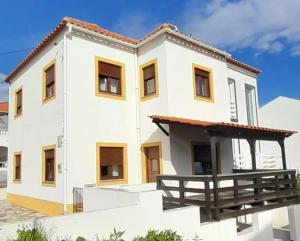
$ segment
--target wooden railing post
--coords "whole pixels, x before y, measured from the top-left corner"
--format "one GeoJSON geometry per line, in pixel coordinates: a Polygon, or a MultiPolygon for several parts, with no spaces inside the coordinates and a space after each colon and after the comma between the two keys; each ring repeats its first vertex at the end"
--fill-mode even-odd
{"type": "Polygon", "coordinates": [[[206,211],[208,219],[208,221],[211,221],[212,220],[211,209],[211,195],[210,186],[210,182],[207,178],[205,181],[205,197],[206,207],[206,211]]]}
{"type": "Polygon", "coordinates": [[[234,176],[233,182],[234,192],[234,202],[237,203],[238,201],[238,181],[237,176],[234,176]]]}
{"type": "Polygon", "coordinates": [[[179,181],[179,188],[180,202],[180,206],[182,206],[183,208],[184,204],[185,195],[184,188],[184,181],[185,180],[181,179],[179,181]]]}

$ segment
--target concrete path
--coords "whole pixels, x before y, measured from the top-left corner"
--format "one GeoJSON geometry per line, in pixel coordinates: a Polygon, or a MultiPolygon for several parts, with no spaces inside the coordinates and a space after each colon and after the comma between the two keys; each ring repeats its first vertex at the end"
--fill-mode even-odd
{"type": "Polygon", "coordinates": [[[9,203],[5,200],[0,200],[0,225],[2,225],[10,223],[23,221],[33,219],[37,219],[43,217],[45,216],[29,209],[24,208],[17,205],[11,204],[9,203]]]}

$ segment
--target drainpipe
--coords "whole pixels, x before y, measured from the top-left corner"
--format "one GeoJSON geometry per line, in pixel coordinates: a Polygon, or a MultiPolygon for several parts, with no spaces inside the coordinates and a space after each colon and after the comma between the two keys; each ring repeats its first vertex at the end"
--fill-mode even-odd
{"type": "Polygon", "coordinates": [[[136,130],[137,132],[136,137],[137,147],[136,151],[137,151],[136,155],[136,159],[138,162],[138,183],[142,183],[141,177],[142,178],[141,172],[142,172],[141,166],[141,162],[140,157],[141,157],[140,152],[141,141],[140,128],[140,112],[139,85],[139,70],[137,58],[138,58],[138,48],[135,48],[134,59],[134,63],[135,69],[134,67],[135,73],[134,71],[135,77],[135,92],[136,112],[136,130]]]}
{"type": "Polygon", "coordinates": [[[68,198],[67,191],[68,193],[67,174],[68,169],[67,154],[67,40],[72,31],[72,27],[71,25],[67,25],[68,29],[67,34],[66,32],[64,36],[63,55],[63,103],[64,107],[63,108],[63,119],[64,117],[63,124],[63,155],[64,163],[63,167],[64,181],[64,214],[67,214],[68,210],[67,204],[68,201],[67,196],[68,198]]]}

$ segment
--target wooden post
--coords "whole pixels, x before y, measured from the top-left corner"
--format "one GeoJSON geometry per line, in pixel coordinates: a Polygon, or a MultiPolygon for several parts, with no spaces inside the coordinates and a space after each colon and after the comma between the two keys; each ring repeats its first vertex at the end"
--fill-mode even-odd
{"type": "Polygon", "coordinates": [[[282,162],[282,166],[284,170],[287,170],[286,159],[285,148],[284,139],[280,139],[279,141],[278,139],[278,142],[281,148],[282,162]]]}
{"type": "Polygon", "coordinates": [[[256,165],[256,159],[255,146],[256,140],[254,139],[247,139],[248,143],[249,143],[251,155],[252,161],[252,171],[256,171],[257,170],[256,165]]]}
{"type": "Polygon", "coordinates": [[[211,133],[210,143],[211,147],[211,152],[212,170],[213,187],[214,199],[214,205],[216,208],[216,220],[219,221],[219,212],[218,205],[219,207],[218,201],[219,197],[218,196],[218,190],[217,171],[217,160],[216,149],[217,137],[213,134],[215,133],[211,133]]]}

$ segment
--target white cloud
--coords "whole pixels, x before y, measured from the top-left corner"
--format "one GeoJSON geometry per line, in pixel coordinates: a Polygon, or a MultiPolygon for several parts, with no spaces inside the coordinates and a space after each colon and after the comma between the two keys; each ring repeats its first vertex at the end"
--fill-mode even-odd
{"type": "Polygon", "coordinates": [[[131,14],[126,17],[122,18],[119,19],[117,23],[113,26],[113,30],[124,35],[124,36],[128,36],[137,39],[139,39],[143,37],[150,31],[153,26],[153,18],[152,20],[145,14],[140,14],[136,13],[138,14],[131,14]],[[150,22],[152,26],[149,26],[149,22],[150,22]]]}
{"type": "Polygon", "coordinates": [[[184,32],[191,33],[199,39],[210,43],[219,47],[227,49],[231,51],[248,47],[253,48],[257,53],[264,52],[275,53],[281,51],[286,48],[292,48],[300,45],[300,26],[299,22],[300,10],[300,0],[239,0],[235,1],[223,0],[214,0],[203,7],[203,1],[190,0],[183,12],[182,24],[184,32]]]}
{"type": "Polygon", "coordinates": [[[296,46],[295,46],[291,48],[290,53],[292,56],[300,56],[300,45],[296,46]]]}
{"type": "Polygon", "coordinates": [[[0,101],[7,100],[8,100],[8,84],[4,82],[5,75],[4,74],[0,72],[0,101]]]}

